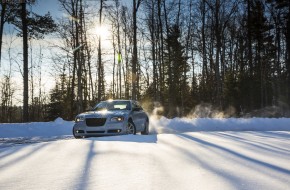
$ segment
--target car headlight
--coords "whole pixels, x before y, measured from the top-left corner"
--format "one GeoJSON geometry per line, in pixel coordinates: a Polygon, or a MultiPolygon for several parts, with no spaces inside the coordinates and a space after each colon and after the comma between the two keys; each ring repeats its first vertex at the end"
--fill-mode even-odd
{"type": "Polygon", "coordinates": [[[120,122],[124,121],[124,117],[122,116],[115,116],[117,117],[113,117],[109,120],[115,122],[120,122]]]}
{"type": "Polygon", "coordinates": [[[80,122],[85,120],[85,117],[83,116],[78,116],[75,118],[75,122],[80,122]]]}

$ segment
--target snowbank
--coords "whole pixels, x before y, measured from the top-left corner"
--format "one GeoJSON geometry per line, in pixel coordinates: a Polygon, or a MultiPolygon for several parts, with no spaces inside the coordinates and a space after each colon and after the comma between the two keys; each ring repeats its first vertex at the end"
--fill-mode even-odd
{"type": "MultiPolygon", "coordinates": [[[[290,118],[249,118],[245,119],[239,118],[216,119],[210,118],[199,118],[195,119],[181,118],[168,119],[164,117],[158,119],[155,117],[150,117],[150,133],[178,133],[200,131],[290,131],[290,118]]],[[[70,121],[65,121],[58,117],[55,121],[51,122],[35,122],[29,123],[7,124],[0,124],[0,138],[28,138],[39,137],[44,138],[51,137],[72,136],[72,129],[74,122],[70,121]]]]}
{"type": "Polygon", "coordinates": [[[181,118],[168,119],[165,117],[161,117],[160,119],[156,119],[155,120],[153,116],[150,121],[151,127],[152,132],[161,133],[180,133],[184,132],[205,131],[290,131],[290,118],[199,118],[195,119],[181,118]]]}
{"type": "Polygon", "coordinates": [[[22,137],[26,138],[37,137],[54,137],[59,136],[72,135],[72,129],[74,122],[70,121],[65,121],[61,118],[57,118],[55,121],[49,122],[38,122],[24,123],[0,124],[0,138],[17,138],[22,137]]]}

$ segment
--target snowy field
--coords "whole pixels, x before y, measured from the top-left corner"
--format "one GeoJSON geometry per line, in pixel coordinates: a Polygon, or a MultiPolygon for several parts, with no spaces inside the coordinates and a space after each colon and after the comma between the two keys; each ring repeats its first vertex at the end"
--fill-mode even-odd
{"type": "Polygon", "coordinates": [[[126,190],[145,189],[159,190],[192,189],[202,190],[213,189],[246,189],[280,190],[290,189],[290,119],[283,118],[279,119],[262,118],[240,119],[210,119],[206,118],[194,119],[179,118],[169,119],[163,117],[159,119],[150,118],[150,136],[132,135],[78,139],[73,139],[71,134],[73,122],[65,121],[60,118],[52,122],[43,122],[23,124],[0,124],[0,190],[26,189],[33,190],[45,189],[49,190],[56,189],[106,189],[122,189],[126,190]]]}

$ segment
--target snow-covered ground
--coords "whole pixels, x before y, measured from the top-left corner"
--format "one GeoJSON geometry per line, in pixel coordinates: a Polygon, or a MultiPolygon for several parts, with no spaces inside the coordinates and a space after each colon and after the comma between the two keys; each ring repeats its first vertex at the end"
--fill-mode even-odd
{"type": "Polygon", "coordinates": [[[166,190],[181,189],[266,189],[290,189],[290,119],[285,118],[277,119],[262,118],[240,119],[211,119],[207,118],[193,119],[178,118],[169,119],[163,117],[159,119],[151,118],[150,130],[151,134],[147,136],[133,135],[79,139],[73,139],[71,133],[73,122],[64,121],[60,118],[52,122],[21,124],[0,124],[0,190],[13,189],[85,189],[162,189],[166,190]]]}

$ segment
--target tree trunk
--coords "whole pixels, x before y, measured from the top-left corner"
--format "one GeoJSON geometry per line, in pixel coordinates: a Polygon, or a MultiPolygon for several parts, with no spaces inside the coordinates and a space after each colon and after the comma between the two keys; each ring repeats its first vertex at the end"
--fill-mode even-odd
{"type": "MultiPolygon", "coordinates": [[[[125,60],[126,74],[125,81],[126,79],[125,84],[125,98],[128,99],[129,99],[130,94],[129,92],[130,90],[129,85],[130,81],[129,76],[130,78],[129,71],[129,58],[128,51],[127,40],[127,36],[128,35],[124,34],[124,42],[125,56],[125,60]]],[[[127,28],[125,24],[125,31],[127,31],[127,28]]]]}
{"type": "MultiPolygon", "coordinates": [[[[78,97],[77,112],[80,113],[83,111],[83,96],[82,92],[83,88],[82,83],[82,63],[81,54],[83,49],[81,46],[82,45],[80,42],[81,36],[81,32],[80,30],[82,26],[82,23],[75,20],[76,32],[75,41],[76,39],[76,47],[80,49],[76,50],[75,53],[75,54],[77,62],[77,87],[78,85],[77,95],[78,97]],[[79,48],[80,46],[81,48],[79,48]]],[[[79,17],[78,10],[78,4],[79,2],[77,0],[76,9],[76,13],[75,17],[77,18],[79,17]]]]}
{"type": "MultiPolygon", "coordinates": [[[[101,42],[101,37],[99,34],[98,51],[98,101],[101,101],[103,99],[104,91],[104,73],[103,75],[104,70],[102,60],[101,42]]],[[[102,25],[102,15],[104,0],[100,0],[99,20],[99,27],[103,26],[102,25]]]]}
{"type": "Polygon", "coordinates": [[[24,84],[23,91],[23,122],[28,122],[29,120],[28,99],[29,101],[28,76],[28,38],[27,19],[26,6],[26,2],[22,2],[24,3],[21,3],[21,17],[22,23],[23,41],[23,80],[24,84]]]}
{"type": "MultiPolygon", "coordinates": [[[[125,98],[128,99],[130,98],[130,80],[129,57],[129,50],[130,46],[128,46],[127,41],[128,37],[127,16],[127,10],[123,7],[122,6],[121,13],[121,20],[123,28],[123,37],[122,44],[124,48],[124,55],[125,63],[124,65],[126,69],[126,72],[123,72],[124,76],[125,94],[125,98]]],[[[124,66],[123,69],[124,71],[124,66]]]]}
{"type": "Polygon", "coordinates": [[[220,0],[218,0],[216,1],[215,12],[215,29],[216,45],[216,49],[215,66],[215,71],[216,89],[216,96],[217,104],[221,109],[222,105],[222,96],[221,87],[220,70],[220,59],[221,45],[222,47],[221,40],[221,35],[219,18],[220,8],[220,0]]]}
{"type": "Polygon", "coordinates": [[[288,6],[289,11],[288,9],[287,20],[287,25],[286,42],[287,58],[286,62],[287,76],[288,90],[287,88],[288,98],[288,105],[290,105],[290,3],[288,6]]]}
{"type": "Polygon", "coordinates": [[[91,103],[94,98],[94,88],[92,75],[91,64],[91,47],[88,42],[87,35],[87,29],[85,19],[85,15],[83,5],[82,7],[82,15],[81,13],[82,19],[82,31],[83,29],[84,50],[83,55],[85,51],[86,53],[87,60],[85,60],[83,61],[87,61],[88,73],[89,84],[88,84],[90,91],[89,89],[90,95],[88,92],[88,97],[89,105],[89,107],[91,103]]]}
{"type": "Polygon", "coordinates": [[[163,29],[163,25],[161,17],[162,14],[161,7],[162,6],[161,3],[162,0],[158,0],[158,27],[159,47],[158,51],[159,71],[159,77],[160,75],[159,84],[159,90],[158,99],[162,102],[160,103],[164,103],[164,82],[164,46],[163,29]]]}
{"type": "Polygon", "coordinates": [[[150,21],[149,25],[150,29],[151,45],[152,62],[153,68],[153,100],[156,101],[157,99],[157,85],[158,77],[156,63],[156,57],[155,55],[156,51],[156,47],[155,32],[156,34],[155,28],[154,9],[154,2],[155,1],[151,0],[151,6],[150,21]]]}
{"type": "Polygon", "coordinates": [[[132,67],[132,99],[135,100],[137,99],[137,65],[137,31],[137,17],[136,19],[137,11],[137,7],[136,0],[133,0],[133,50],[132,67]]]}
{"type": "MultiPolygon", "coordinates": [[[[209,76],[208,75],[207,57],[206,44],[205,27],[206,24],[205,19],[206,11],[205,7],[205,3],[203,0],[202,5],[202,26],[201,30],[202,44],[202,84],[201,84],[204,89],[206,84],[206,80],[209,76]]],[[[207,97],[207,94],[205,94],[205,97],[207,97]]]]}
{"type": "Polygon", "coordinates": [[[119,95],[120,100],[122,97],[122,73],[121,75],[122,71],[121,73],[122,68],[121,65],[122,61],[121,54],[121,47],[120,32],[119,14],[119,10],[117,13],[118,20],[117,23],[117,37],[118,53],[118,61],[117,59],[118,63],[119,77],[119,90],[120,88],[119,95]]]}
{"type": "Polygon", "coordinates": [[[1,57],[2,53],[1,55],[2,49],[2,40],[4,27],[5,19],[4,19],[6,11],[6,3],[1,3],[2,8],[1,12],[1,16],[0,31],[0,68],[1,66],[1,57]]]}
{"type": "MultiPolygon", "coordinates": [[[[248,0],[247,3],[247,22],[248,26],[247,31],[248,47],[248,51],[249,69],[249,78],[252,79],[253,75],[253,62],[252,45],[252,37],[251,30],[252,32],[251,25],[252,27],[251,20],[251,4],[252,0],[248,0]]],[[[253,107],[253,84],[251,83],[250,82],[249,87],[250,100],[248,100],[250,103],[250,109],[254,108],[253,107]]]]}
{"type": "MultiPolygon", "coordinates": [[[[170,48],[168,45],[168,41],[167,43],[168,59],[168,83],[168,89],[169,93],[168,98],[169,117],[177,116],[176,115],[176,110],[175,110],[177,105],[176,104],[176,86],[177,84],[175,82],[172,67],[171,49],[170,48]]],[[[164,10],[165,24],[166,29],[166,33],[167,39],[169,36],[169,28],[167,11],[166,7],[166,3],[164,1],[164,7],[163,5],[164,10]]]]}
{"type": "Polygon", "coordinates": [[[113,50],[114,54],[113,63],[113,71],[112,76],[113,74],[112,78],[113,76],[112,80],[113,78],[112,85],[112,98],[115,99],[115,73],[116,59],[116,55],[115,57],[116,53],[115,40],[114,36],[115,38],[114,34],[112,38],[113,44],[113,50]]]}

